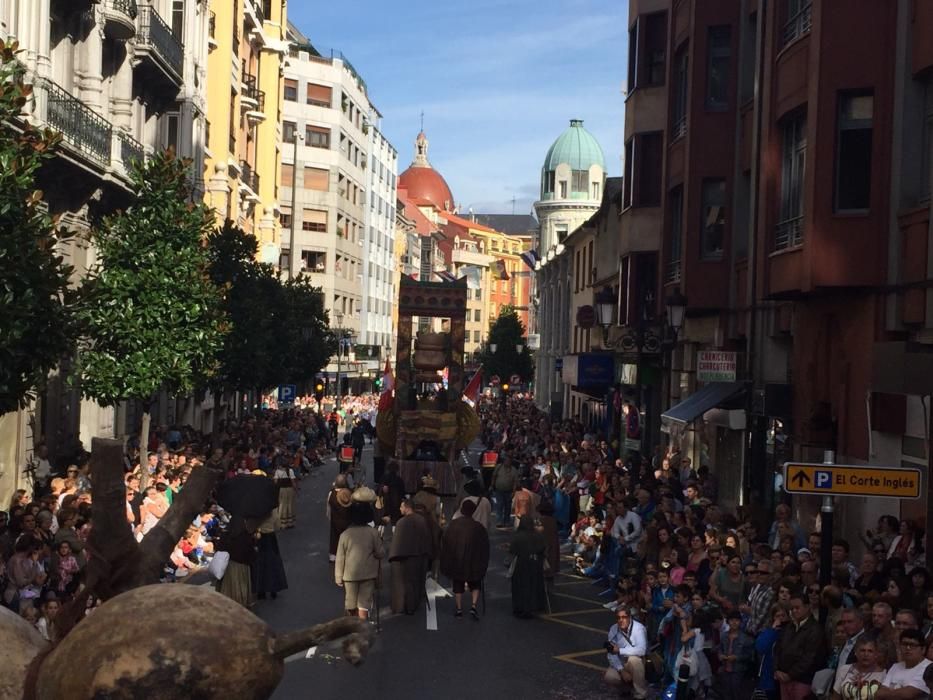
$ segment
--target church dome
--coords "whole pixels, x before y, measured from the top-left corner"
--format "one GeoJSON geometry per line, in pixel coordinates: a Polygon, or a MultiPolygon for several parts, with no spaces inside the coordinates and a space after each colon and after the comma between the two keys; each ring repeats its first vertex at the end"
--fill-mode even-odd
{"type": "Polygon", "coordinates": [[[442,211],[452,211],[455,207],[453,195],[443,176],[431,166],[427,158],[428,140],[423,131],[418,134],[415,144],[415,158],[409,167],[399,176],[398,183],[399,189],[406,189],[409,200],[426,200],[442,211]]]}
{"type": "Polygon", "coordinates": [[[544,172],[556,170],[558,165],[563,164],[569,165],[571,170],[587,170],[593,165],[598,165],[605,172],[605,161],[603,152],[595,137],[583,127],[583,120],[571,119],[569,128],[561,134],[548,150],[543,167],[544,172]]]}

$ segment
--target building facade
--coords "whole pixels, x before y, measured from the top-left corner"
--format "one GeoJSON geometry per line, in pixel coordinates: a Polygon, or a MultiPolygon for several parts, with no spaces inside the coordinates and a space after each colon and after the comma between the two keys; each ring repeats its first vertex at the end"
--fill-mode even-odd
{"type": "MultiPolygon", "coordinates": [[[[536,249],[539,255],[536,283],[538,294],[537,329],[540,345],[536,358],[536,402],[543,408],[549,406],[557,414],[563,414],[564,391],[561,376],[563,357],[571,352],[571,328],[569,320],[573,266],[563,241],[583,224],[599,209],[604,194],[606,170],[603,152],[595,138],[583,128],[583,120],[573,119],[568,129],[556,139],[547,152],[541,172],[540,198],[535,204],[539,227],[536,249]]],[[[593,268],[593,260],[588,260],[586,270],[593,268]]]]}
{"type": "MultiPolygon", "coordinates": [[[[134,163],[143,162],[151,153],[168,148],[193,161],[193,195],[200,197],[207,131],[205,90],[210,17],[204,3],[187,0],[153,0],[149,2],[63,2],[56,0],[1,0],[0,5],[0,33],[6,42],[17,40],[29,82],[34,86],[34,100],[27,106],[25,119],[61,134],[62,141],[51,166],[42,170],[39,185],[50,212],[59,216],[61,225],[79,234],[63,252],[79,278],[95,263],[95,252],[87,237],[92,219],[131,204],[130,174],[134,163]]],[[[135,430],[136,416],[131,405],[107,409],[85,400],[67,383],[67,362],[50,378],[46,389],[33,409],[0,417],[0,496],[18,487],[22,477],[21,468],[37,444],[44,443],[53,456],[71,452],[81,443],[89,449],[92,436],[117,437],[135,430]]]]}
{"type": "Polygon", "coordinates": [[[287,53],[286,30],[286,3],[282,0],[210,0],[208,73],[211,79],[207,81],[209,130],[208,157],[204,165],[205,200],[215,211],[219,225],[228,219],[257,238],[263,262],[277,263],[282,244],[279,205],[281,146],[279,136],[283,89],[281,73],[287,53]]]}

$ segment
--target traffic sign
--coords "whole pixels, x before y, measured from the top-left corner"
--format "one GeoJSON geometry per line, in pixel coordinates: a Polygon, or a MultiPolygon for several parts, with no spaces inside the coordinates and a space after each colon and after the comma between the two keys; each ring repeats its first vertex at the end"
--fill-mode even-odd
{"type": "Polygon", "coordinates": [[[921,478],[920,470],[915,468],[902,468],[789,462],[784,465],[784,487],[786,492],[793,494],[810,494],[828,496],[867,496],[915,499],[920,498],[921,478]]]}
{"type": "Polygon", "coordinates": [[[281,403],[290,403],[295,401],[297,394],[297,387],[293,383],[288,385],[281,385],[278,389],[278,401],[281,403]]]}
{"type": "Polygon", "coordinates": [[[521,383],[521,378],[518,374],[513,374],[510,378],[510,383],[514,385],[517,385],[521,383]]]}

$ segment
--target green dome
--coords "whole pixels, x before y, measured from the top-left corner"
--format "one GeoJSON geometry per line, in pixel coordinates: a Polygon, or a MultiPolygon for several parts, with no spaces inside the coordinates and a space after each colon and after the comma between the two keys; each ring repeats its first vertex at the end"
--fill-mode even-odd
{"type": "Polygon", "coordinates": [[[603,151],[596,140],[583,126],[583,120],[572,119],[569,127],[553,144],[548,151],[543,167],[544,172],[554,171],[559,164],[568,164],[571,170],[587,170],[595,164],[606,170],[603,151]]]}

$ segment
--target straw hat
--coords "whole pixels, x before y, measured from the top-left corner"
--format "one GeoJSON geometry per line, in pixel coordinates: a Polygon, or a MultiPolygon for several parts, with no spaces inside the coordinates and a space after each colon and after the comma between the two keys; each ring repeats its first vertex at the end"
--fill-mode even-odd
{"type": "Polygon", "coordinates": [[[421,478],[422,488],[432,488],[436,489],[438,485],[437,481],[430,475],[427,475],[421,478]]]}
{"type": "Polygon", "coordinates": [[[373,503],[375,502],[377,497],[375,492],[370,488],[366,486],[361,486],[352,493],[352,501],[358,502],[373,503]]]}

